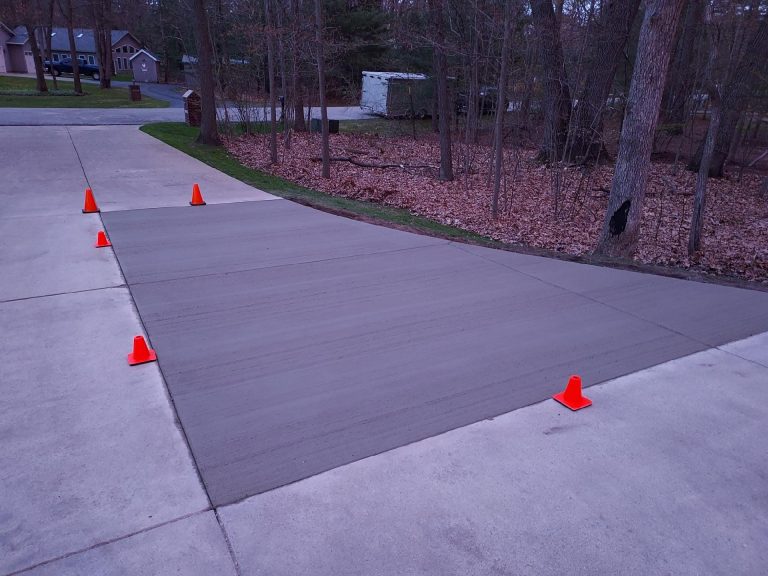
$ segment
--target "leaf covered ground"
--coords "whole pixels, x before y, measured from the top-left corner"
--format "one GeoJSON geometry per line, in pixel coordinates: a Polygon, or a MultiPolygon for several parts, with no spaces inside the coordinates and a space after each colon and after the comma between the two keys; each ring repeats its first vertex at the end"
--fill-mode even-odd
{"type": "MultiPolygon", "coordinates": [[[[329,194],[397,206],[428,218],[506,242],[580,255],[593,251],[601,227],[613,173],[612,165],[588,169],[580,167],[548,168],[535,161],[535,150],[519,149],[505,150],[505,171],[497,218],[491,212],[490,151],[489,147],[454,145],[455,182],[438,181],[439,147],[433,138],[385,137],[361,134],[331,134],[331,157],[351,159],[331,163],[331,179],[321,178],[320,137],[315,134],[292,134],[290,151],[279,138],[279,164],[269,165],[268,136],[259,134],[226,139],[227,150],[245,165],[329,194]],[[395,165],[383,169],[366,165],[395,165]]],[[[693,262],[686,255],[696,175],[670,163],[653,163],[649,178],[639,244],[635,259],[643,263],[679,267],[768,284],[768,198],[759,194],[761,175],[730,173],[724,179],[709,179],[705,226],[701,251],[693,262]]]]}

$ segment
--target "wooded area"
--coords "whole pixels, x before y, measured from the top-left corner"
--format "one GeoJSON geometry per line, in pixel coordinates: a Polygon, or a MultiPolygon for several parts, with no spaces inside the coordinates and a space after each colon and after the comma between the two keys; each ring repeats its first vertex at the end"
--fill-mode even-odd
{"type": "MultiPolygon", "coordinates": [[[[589,188],[611,170],[598,233],[586,250],[621,259],[636,256],[641,236],[653,233],[643,228],[649,173],[664,174],[668,182],[688,182],[681,172],[696,174],[693,186],[668,185],[670,193],[685,197],[689,207],[685,219],[687,266],[695,264],[714,222],[708,219],[708,189],[713,178],[737,182],[726,187],[754,209],[758,224],[753,256],[757,267],[766,265],[768,205],[768,2],[762,0],[247,0],[15,0],[4,8],[2,17],[28,26],[91,25],[102,35],[115,27],[126,27],[144,40],[163,60],[166,79],[176,76],[182,54],[195,54],[204,107],[200,142],[242,147],[244,137],[259,147],[264,139],[258,122],[268,125],[268,160],[263,169],[289,162],[295,133],[309,129],[307,106],[320,108],[322,135],[317,142],[320,176],[333,179],[335,170],[328,133],[328,104],[359,104],[362,70],[377,70],[426,73],[432,86],[431,129],[418,134],[414,120],[409,136],[437,146],[411,163],[436,166],[430,176],[439,182],[465,181],[481,187],[489,217],[504,220],[515,210],[509,199],[525,170],[544,169],[546,176],[536,218],[556,227],[574,197],[572,188],[589,188]],[[527,164],[533,150],[539,168],[527,164]]],[[[393,179],[387,153],[377,159],[358,158],[381,178],[393,179]]],[[[110,71],[105,69],[101,83],[109,85],[110,71]]],[[[40,89],[46,82],[39,70],[40,89]]]]}

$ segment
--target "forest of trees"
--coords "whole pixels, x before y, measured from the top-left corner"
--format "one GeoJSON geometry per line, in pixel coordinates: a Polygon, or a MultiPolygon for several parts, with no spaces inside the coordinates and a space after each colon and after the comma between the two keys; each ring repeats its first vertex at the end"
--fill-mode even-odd
{"type": "MultiPolygon", "coordinates": [[[[44,29],[52,25],[93,27],[104,38],[112,28],[128,28],[161,58],[166,79],[177,78],[182,54],[196,54],[204,110],[200,140],[214,145],[219,142],[220,119],[215,106],[227,101],[241,121],[251,119],[253,105],[276,110],[282,97],[286,113],[272,115],[272,162],[277,162],[276,141],[307,129],[305,106],[321,106],[323,122],[322,155],[324,176],[330,175],[326,105],[332,103],[358,103],[362,70],[426,72],[434,86],[432,124],[440,144],[439,180],[452,180],[460,163],[454,157],[457,143],[484,143],[492,149],[489,210],[496,214],[504,169],[503,148],[535,146],[542,165],[590,167],[610,162],[615,170],[596,252],[605,256],[631,257],[636,249],[651,157],[663,150],[697,174],[688,251],[694,255],[700,246],[709,179],[722,177],[729,166],[753,166],[766,156],[764,130],[768,108],[768,0],[113,0],[1,0],[7,4],[0,16],[5,21],[44,29]],[[471,104],[490,88],[497,103],[493,113],[485,116],[472,104],[460,115],[455,104],[459,93],[471,104]]],[[[109,69],[101,80],[108,87],[109,69]]],[[[763,193],[768,195],[768,180],[764,180],[763,193]]]]}

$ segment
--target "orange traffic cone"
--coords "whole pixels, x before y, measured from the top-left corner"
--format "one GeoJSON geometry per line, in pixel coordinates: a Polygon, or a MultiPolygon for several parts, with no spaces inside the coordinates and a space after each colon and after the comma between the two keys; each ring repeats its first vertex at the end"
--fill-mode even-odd
{"type": "Polygon", "coordinates": [[[95,246],[96,248],[110,247],[111,243],[108,239],[104,231],[99,231],[97,235],[97,240],[95,246]]]}
{"type": "Polygon", "coordinates": [[[581,378],[576,375],[572,375],[569,380],[566,389],[562,392],[554,395],[553,398],[570,409],[575,411],[592,405],[592,401],[586,397],[582,395],[582,391],[581,378]]]}
{"type": "Polygon", "coordinates": [[[91,188],[86,188],[85,193],[85,198],[84,207],[82,210],[83,213],[96,213],[100,211],[95,201],[91,188]]]}
{"type": "Polygon", "coordinates": [[[157,358],[155,351],[148,348],[147,344],[143,336],[139,335],[134,338],[133,352],[127,355],[129,365],[135,365],[155,361],[157,358]]]}
{"type": "Polygon", "coordinates": [[[192,199],[190,202],[190,206],[195,206],[206,205],[201,194],[199,186],[196,182],[193,186],[192,199]]]}

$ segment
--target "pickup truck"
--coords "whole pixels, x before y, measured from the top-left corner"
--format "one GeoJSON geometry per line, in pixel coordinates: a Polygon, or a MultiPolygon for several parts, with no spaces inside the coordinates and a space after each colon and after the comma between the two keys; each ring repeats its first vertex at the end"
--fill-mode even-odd
{"type": "MultiPolygon", "coordinates": [[[[45,67],[47,72],[57,76],[63,73],[73,74],[73,68],[71,58],[63,58],[58,62],[45,61],[45,67]]],[[[84,76],[88,76],[95,80],[100,80],[99,66],[88,64],[81,60],[78,62],[79,66],[79,73],[84,76]]]]}

